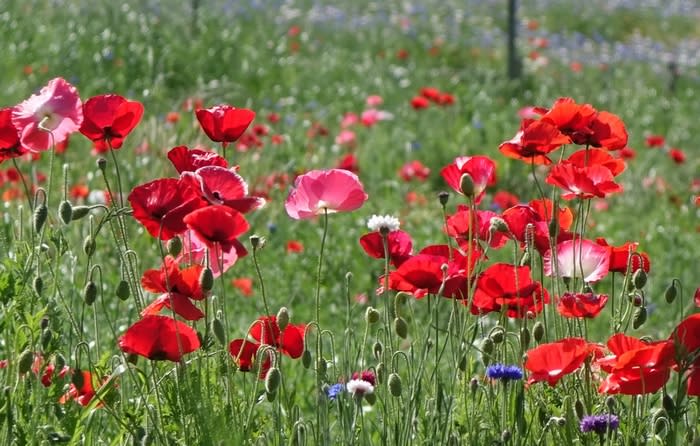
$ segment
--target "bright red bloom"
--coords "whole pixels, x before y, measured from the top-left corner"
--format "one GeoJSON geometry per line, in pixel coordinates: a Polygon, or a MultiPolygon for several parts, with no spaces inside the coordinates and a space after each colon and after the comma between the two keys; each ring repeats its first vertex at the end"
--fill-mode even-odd
{"type": "Polygon", "coordinates": [[[359,172],[359,164],[356,155],[351,153],[342,157],[336,164],[336,168],[346,170],[356,174],[360,173],[359,172]]]}
{"type": "Polygon", "coordinates": [[[429,100],[422,96],[416,96],[411,99],[410,103],[413,108],[413,109],[418,110],[428,108],[430,103],[429,100]]]}
{"type": "Polygon", "coordinates": [[[187,227],[195,232],[199,239],[210,247],[212,247],[217,244],[224,248],[233,245],[237,238],[249,229],[249,225],[245,218],[241,213],[226,206],[220,205],[215,205],[198,209],[186,215],[183,220],[187,227]]]}
{"type": "Polygon", "coordinates": [[[429,100],[434,102],[438,102],[440,98],[441,94],[440,90],[436,88],[432,87],[424,87],[420,89],[420,96],[421,96],[429,100]]]}
{"type": "MultiPolygon", "coordinates": [[[[679,364],[689,366],[687,386],[687,394],[691,396],[700,396],[700,313],[695,313],[683,320],[674,330],[669,339],[676,345],[676,350],[679,356],[678,359],[679,364]]],[[[696,305],[700,299],[700,287],[695,294],[696,305]]]]}
{"type": "Polygon", "coordinates": [[[152,360],[167,360],[175,362],[179,362],[184,354],[190,353],[200,348],[200,342],[195,330],[183,323],[166,316],[154,315],[146,315],[127,329],[124,335],[119,338],[119,346],[122,351],[129,354],[136,354],[152,360]]]}
{"type": "Polygon", "coordinates": [[[157,298],[150,304],[143,309],[140,315],[143,317],[149,315],[156,315],[165,307],[169,308],[175,313],[184,319],[190,321],[197,321],[205,316],[203,312],[198,308],[194,304],[187,296],[175,292],[163,294],[157,298]]]}
{"type": "Polygon", "coordinates": [[[4,108],[0,110],[0,163],[5,160],[18,157],[26,153],[26,150],[21,147],[19,134],[17,129],[12,122],[12,108],[4,108]]]}
{"type": "Polygon", "coordinates": [[[290,192],[285,202],[285,209],[290,217],[296,219],[308,219],[325,212],[332,213],[340,211],[351,211],[360,208],[368,198],[358,177],[354,173],[340,169],[331,169],[329,170],[313,170],[296,178],[294,187],[290,192]]]}
{"type": "Polygon", "coordinates": [[[461,248],[467,250],[470,242],[469,234],[470,230],[470,215],[471,217],[471,224],[472,240],[478,239],[488,243],[489,239],[491,248],[499,248],[505,245],[509,237],[509,234],[498,231],[491,232],[491,219],[498,216],[494,211],[484,211],[478,210],[473,214],[468,206],[464,205],[458,205],[456,213],[446,218],[446,226],[447,234],[455,239],[461,248]]]}
{"type": "Polygon", "coordinates": [[[686,155],[685,154],[682,150],[675,148],[671,148],[669,151],[669,155],[673,161],[677,164],[682,164],[684,163],[686,159],[686,155]]]}
{"type": "Polygon", "coordinates": [[[620,246],[610,246],[604,238],[597,238],[596,243],[609,249],[610,255],[610,264],[609,271],[614,272],[618,272],[623,274],[627,273],[628,261],[631,256],[631,261],[630,265],[632,273],[639,269],[640,269],[640,257],[641,255],[641,266],[647,274],[650,270],[650,259],[646,252],[639,253],[640,255],[631,255],[637,252],[638,242],[627,242],[620,246]]]}
{"type": "MultiPolygon", "coordinates": [[[[503,212],[502,217],[508,226],[514,238],[520,242],[522,247],[526,245],[528,236],[527,231],[528,224],[532,224],[532,236],[535,247],[542,256],[550,249],[549,230],[549,224],[541,214],[546,212],[551,220],[551,204],[544,204],[531,202],[535,206],[523,205],[517,205],[510,208],[503,212]]],[[[567,223],[570,227],[568,208],[564,210],[560,208],[559,214],[560,222],[564,222],[564,227],[560,227],[557,235],[556,244],[572,239],[573,235],[564,229],[567,223]]]]}
{"type": "Polygon", "coordinates": [[[608,295],[604,294],[584,293],[574,293],[566,292],[558,299],[557,306],[557,310],[562,316],[570,318],[595,318],[601,312],[608,300],[608,295]]]}
{"type": "Polygon", "coordinates": [[[588,167],[594,165],[601,165],[609,169],[614,178],[626,169],[626,165],[624,161],[618,158],[613,157],[609,152],[601,149],[596,149],[590,148],[577,151],[570,155],[566,161],[580,168],[588,167]]]}
{"type": "MultiPolygon", "coordinates": [[[[391,264],[397,267],[410,257],[412,253],[412,240],[409,234],[401,230],[397,230],[388,232],[387,239],[389,254],[391,264]]],[[[370,257],[385,259],[384,244],[382,235],[377,231],[362,235],[359,241],[361,246],[370,257]]]]}
{"type": "Polygon", "coordinates": [[[291,240],[287,242],[286,249],[288,254],[296,253],[300,253],[304,251],[304,247],[302,243],[299,241],[295,240],[291,240]]]}
{"type": "Polygon", "coordinates": [[[665,144],[665,140],[664,136],[660,135],[650,135],[645,138],[645,142],[646,146],[652,148],[659,147],[663,147],[665,144]]]}
{"type": "Polygon", "coordinates": [[[109,94],[91,97],[83,105],[83,121],[80,127],[80,132],[93,142],[96,150],[101,151],[111,148],[119,149],[127,135],[134,129],[141,119],[144,111],[143,105],[136,101],[129,101],[120,95],[109,94]]]}
{"type": "Polygon", "coordinates": [[[70,384],[68,392],[63,395],[59,400],[59,404],[64,404],[71,400],[75,401],[82,406],[88,406],[97,393],[94,386],[92,375],[89,371],[81,371],[73,371],[73,374],[77,372],[82,374],[82,385],[79,390],[74,384],[70,384]]]}
{"type": "Polygon", "coordinates": [[[231,281],[232,286],[236,288],[240,291],[243,296],[248,297],[253,294],[253,282],[251,278],[247,277],[243,277],[239,278],[236,278],[231,281]]]}
{"type": "Polygon", "coordinates": [[[474,192],[473,192],[475,203],[479,204],[485,192],[486,186],[491,186],[496,184],[496,165],[494,161],[488,157],[484,156],[476,156],[470,157],[466,156],[456,157],[453,163],[446,166],[441,170],[441,174],[446,183],[454,190],[458,193],[464,195],[461,189],[461,179],[464,174],[470,176],[474,186],[474,192]]]}
{"type": "Polygon", "coordinates": [[[228,169],[220,166],[211,165],[198,168],[194,173],[190,172],[185,172],[181,177],[183,181],[189,181],[195,189],[200,189],[203,196],[210,203],[214,205],[224,205],[243,214],[259,208],[265,204],[265,200],[260,197],[248,196],[248,186],[244,179],[232,169],[228,169]]]}
{"type": "Polygon", "coordinates": [[[224,145],[238,140],[248,127],[255,117],[255,112],[248,109],[238,109],[228,105],[218,105],[208,109],[200,109],[196,110],[196,116],[203,130],[212,141],[220,142],[224,145]]]}
{"type": "Polygon", "coordinates": [[[596,197],[603,198],[610,194],[615,193],[622,192],[622,186],[614,182],[614,176],[608,168],[601,165],[593,165],[586,167],[580,167],[568,162],[563,162],[554,166],[551,170],[545,181],[562,189],[565,193],[561,194],[563,199],[570,200],[576,197],[586,199],[596,197]]]}
{"type": "Polygon", "coordinates": [[[181,270],[178,264],[173,257],[168,255],[165,259],[163,266],[159,269],[152,269],[145,271],[142,277],[141,282],[142,287],[149,292],[158,293],[165,293],[169,292],[181,294],[195,300],[200,300],[204,299],[205,295],[200,286],[199,278],[203,269],[202,265],[195,264],[186,268],[181,270]]]}
{"type": "Polygon", "coordinates": [[[399,175],[402,180],[407,182],[413,180],[425,181],[428,177],[430,173],[430,169],[417,160],[413,160],[406,163],[401,167],[399,171],[399,175]]]}
{"type": "Polygon", "coordinates": [[[501,190],[494,193],[492,201],[497,206],[502,210],[507,209],[520,203],[519,199],[516,195],[504,190],[501,190]]]}
{"type": "Polygon", "coordinates": [[[495,263],[483,272],[477,280],[477,285],[470,311],[474,315],[503,311],[510,318],[525,318],[530,313],[536,314],[542,311],[544,304],[549,302],[549,295],[539,282],[532,282],[530,266],[517,266],[504,263],[495,263]]]}
{"type": "Polygon", "coordinates": [[[513,139],[502,143],[499,147],[499,151],[508,157],[525,161],[529,163],[538,165],[543,164],[548,165],[552,163],[551,159],[547,155],[551,152],[557,149],[562,145],[571,143],[571,139],[565,135],[553,124],[542,120],[522,119],[520,130],[513,139]]]}
{"type": "Polygon", "coordinates": [[[178,146],[173,148],[168,152],[167,156],[179,174],[186,172],[193,172],[201,167],[210,166],[219,166],[225,168],[229,167],[227,161],[215,152],[196,149],[190,149],[186,146],[178,146]]]}
{"type": "MultiPolygon", "coordinates": [[[[553,204],[551,200],[547,198],[542,199],[531,200],[528,204],[535,212],[538,216],[540,221],[544,221],[548,222],[552,220],[553,216],[553,204]]],[[[570,208],[558,206],[558,225],[560,230],[568,231],[573,223],[573,213],[570,208]]]]}
{"type": "Polygon", "coordinates": [[[143,225],[153,237],[158,237],[162,240],[168,240],[187,229],[183,219],[189,213],[205,205],[199,194],[187,184],[176,179],[165,178],[152,181],[135,187],[127,198],[133,209],[133,217],[143,225]]]}
{"type": "Polygon", "coordinates": [[[530,375],[528,379],[528,384],[545,381],[551,386],[555,386],[562,377],[576,371],[590,354],[595,351],[597,347],[588,343],[585,339],[579,338],[566,338],[556,342],[544,344],[530,350],[526,354],[527,358],[524,365],[525,368],[530,371],[530,375]]]}

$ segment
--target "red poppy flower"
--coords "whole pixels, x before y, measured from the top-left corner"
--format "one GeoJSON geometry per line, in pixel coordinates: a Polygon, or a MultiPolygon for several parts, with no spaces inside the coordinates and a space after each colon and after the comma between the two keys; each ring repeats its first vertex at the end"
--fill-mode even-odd
{"type": "Polygon", "coordinates": [[[19,134],[17,129],[12,122],[12,108],[4,108],[0,110],[0,163],[7,159],[19,157],[27,151],[21,147],[19,134]]]}
{"type": "Polygon", "coordinates": [[[610,246],[604,238],[597,238],[596,243],[609,249],[610,255],[610,264],[609,271],[625,274],[627,272],[628,260],[631,256],[631,263],[630,265],[632,273],[639,269],[640,269],[640,256],[641,256],[641,266],[647,274],[650,270],[650,259],[646,252],[639,253],[640,255],[632,255],[637,252],[638,243],[634,242],[627,242],[620,246],[610,246]]]}
{"type": "Polygon", "coordinates": [[[413,109],[417,110],[424,109],[428,107],[429,107],[429,100],[422,96],[416,96],[411,99],[410,103],[413,108],[413,109]]]}
{"type": "Polygon", "coordinates": [[[520,202],[519,198],[514,194],[507,191],[502,190],[494,193],[492,201],[499,209],[504,210],[519,204],[520,202]]]}
{"type": "Polygon", "coordinates": [[[108,148],[119,149],[127,135],[134,129],[141,119],[144,109],[142,104],[136,101],[129,101],[120,95],[109,94],[91,97],[83,105],[83,120],[79,131],[93,142],[96,150],[101,151],[108,148]]]}
{"type": "Polygon", "coordinates": [[[186,146],[178,146],[173,148],[168,152],[167,156],[179,174],[186,172],[193,172],[201,167],[210,166],[219,166],[224,168],[228,167],[227,161],[215,152],[196,149],[190,149],[186,146]]]}
{"type": "Polygon", "coordinates": [[[508,157],[525,161],[529,163],[538,165],[543,164],[548,165],[552,163],[551,159],[547,155],[561,146],[565,144],[571,143],[571,139],[565,135],[553,124],[542,120],[522,119],[520,130],[514,138],[499,145],[499,151],[508,157]]]}
{"type": "Polygon", "coordinates": [[[601,165],[609,169],[614,178],[615,177],[624,171],[626,166],[624,161],[618,158],[613,157],[610,153],[604,150],[590,148],[577,151],[570,155],[566,161],[580,168],[584,168],[594,165],[601,165]]]}
{"type": "Polygon", "coordinates": [[[415,179],[421,181],[425,181],[428,177],[430,173],[430,169],[417,160],[413,160],[408,162],[403,165],[399,171],[399,175],[403,181],[407,182],[415,179]]]}
{"type": "Polygon", "coordinates": [[[468,206],[459,204],[456,213],[446,218],[446,230],[448,235],[455,238],[461,249],[467,250],[470,242],[469,236],[470,230],[470,215],[471,221],[472,240],[478,239],[487,242],[490,240],[490,246],[497,249],[505,245],[510,235],[500,231],[491,232],[491,219],[495,217],[500,217],[495,212],[478,210],[473,214],[468,206]]]}
{"type": "Polygon", "coordinates": [[[241,277],[239,278],[235,278],[231,280],[231,285],[239,290],[243,296],[248,297],[253,294],[253,282],[251,278],[247,277],[241,277]]]}
{"type": "Polygon", "coordinates": [[[496,184],[496,165],[494,161],[488,157],[484,156],[475,156],[471,157],[465,156],[455,158],[452,164],[447,165],[441,170],[441,174],[446,183],[454,190],[458,193],[464,195],[461,186],[461,180],[463,175],[468,175],[472,180],[474,187],[473,194],[476,204],[479,204],[485,192],[486,186],[491,186],[496,184]]]}
{"type": "Polygon", "coordinates": [[[286,250],[288,254],[297,253],[301,253],[304,251],[304,247],[302,243],[302,242],[295,240],[291,240],[287,242],[286,246],[286,250]]]}
{"type": "MultiPolygon", "coordinates": [[[[682,321],[674,330],[670,338],[670,340],[676,344],[676,350],[679,354],[679,363],[689,366],[687,373],[687,394],[691,396],[700,396],[700,313],[695,313],[682,321]],[[688,360],[694,360],[689,364],[688,360]]],[[[695,294],[696,305],[700,299],[700,287],[695,294]]]]}
{"type": "Polygon", "coordinates": [[[255,117],[255,112],[248,109],[238,109],[228,105],[218,105],[208,109],[200,109],[196,110],[196,116],[203,130],[212,141],[221,142],[224,146],[229,143],[237,141],[248,127],[255,117]]]}
{"type": "Polygon", "coordinates": [[[604,294],[586,293],[574,293],[566,292],[558,299],[557,306],[557,310],[562,316],[570,318],[595,318],[601,312],[608,300],[608,295],[604,294]]]}
{"type": "Polygon", "coordinates": [[[150,269],[144,272],[141,281],[142,287],[147,291],[155,293],[164,293],[171,292],[181,294],[195,300],[200,300],[204,299],[205,295],[202,290],[199,282],[199,278],[203,269],[202,265],[195,264],[186,268],[181,270],[178,264],[172,256],[166,256],[163,265],[160,269],[150,269]]]}
{"type": "Polygon", "coordinates": [[[197,321],[205,316],[203,312],[193,304],[191,300],[187,296],[173,292],[161,295],[150,304],[143,309],[140,315],[143,317],[149,315],[156,315],[165,307],[169,308],[176,314],[189,321],[197,321]]]}
{"type": "Polygon", "coordinates": [[[663,147],[665,144],[665,140],[664,136],[660,135],[650,135],[645,138],[645,142],[646,146],[652,148],[659,147],[663,147]]]}
{"type": "MultiPolygon", "coordinates": [[[[553,217],[553,204],[551,200],[547,198],[543,199],[538,199],[530,201],[528,204],[535,212],[539,218],[538,221],[550,222],[553,217]]],[[[558,225],[560,230],[568,231],[573,223],[573,213],[570,208],[558,206],[558,225]]]]}
{"type": "Polygon", "coordinates": [[[580,167],[568,162],[563,162],[554,166],[551,170],[545,181],[562,189],[565,193],[562,194],[562,198],[569,200],[576,198],[586,199],[596,197],[603,198],[610,194],[615,193],[622,192],[622,186],[614,182],[614,178],[611,172],[608,168],[601,165],[593,165],[586,167],[580,167]]]}
{"type": "Polygon", "coordinates": [[[183,323],[166,316],[156,315],[146,315],[127,329],[124,335],[119,338],[119,345],[121,350],[129,354],[136,354],[152,360],[167,360],[175,362],[180,361],[183,355],[197,350],[200,346],[200,342],[195,330],[183,323]]]}
{"type": "Polygon", "coordinates": [[[336,164],[335,168],[346,170],[356,174],[360,173],[359,172],[359,164],[356,155],[351,153],[342,157],[336,164]]]}
{"type": "Polygon", "coordinates": [[[206,205],[198,193],[185,183],[174,179],[166,178],[152,181],[136,187],[129,194],[128,199],[133,209],[133,217],[143,225],[153,237],[168,240],[176,235],[185,231],[186,227],[183,218],[192,211],[206,205]]]}
{"type": "MultiPolygon", "coordinates": [[[[396,230],[388,232],[387,241],[389,251],[389,255],[391,264],[397,267],[410,257],[412,253],[412,240],[409,234],[401,230],[396,230]]],[[[365,234],[361,237],[359,241],[363,249],[371,257],[385,259],[383,236],[377,231],[365,234]]]]}
{"type": "Polygon", "coordinates": [[[431,101],[436,102],[440,99],[441,93],[439,89],[432,87],[424,87],[420,89],[420,96],[421,96],[431,101]]]}
{"type": "Polygon", "coordinates": [[[591,353],[596,350],[595,346],[588,343],[585,339],[579,338],[566,338],[556,342],[544,344],[530,350],[526,354],[527,358],[524,365],[525,368],[530,371],[530,375],[528,379],[528,384],[545,381],[551,386],[555,386],[561,378],[577,370],[591,353]]]}
{"type": "Polygon", "coordinates": [[[218,166],[205,166],[198,169],[194,172],[185,172],[182,176],[183,181],[189,181],[193,188],[199,188],[204,198],[212,204],[217,205],[224,205],[239,212],[244,213],[260,208],[265,204],[265,200],[260,197],[253,197],[248,195],[248,186],[244,179],[237,173],[233,170],[218,166]]]}
{"type": "Polygon", "coordinates": [[[226,206],[220,205],[215,205],[198,209],[188,214],[184,217],[183,221],[207,246],[212,247],[217,244],[223,248],[231,246],[236,240],[241,235],[249,229],[249,225],[245,218],[241,213],[226,206]]]}
{"type": "Polygon", "coordinates": [[[504,263],[495,263],[483,272],[477,280],[477,285],[470,310],[472,314],[478,315],[493,312],[504,311],[507,316],[513,318],[522,318],[531,313],[537,314],[544,308],[544,304],[549,302],[549,295],[539,282],[532,282],[530,266],[517,266],[504,263]]]}
{"type": "Polygon", "coordinates": [[[73,373],[77,372],[82,374],[82,386],[78,389],[74,384],[70,384],[68,392],[63,395],[59,400],[59,404],[64,404],[71,400],[75,401],[82,406],[88,406],[97,393],[94,387],[92,374],[88,371],[74,371],[73,373]]]}
{"type": "Polygon", "coordinates": [[[677,164],[682,164],[684,163],[686,159],[686,155],[685,154],[682,150],[675,148],[671,148],[668,153],[672,160],[677,164]]]}

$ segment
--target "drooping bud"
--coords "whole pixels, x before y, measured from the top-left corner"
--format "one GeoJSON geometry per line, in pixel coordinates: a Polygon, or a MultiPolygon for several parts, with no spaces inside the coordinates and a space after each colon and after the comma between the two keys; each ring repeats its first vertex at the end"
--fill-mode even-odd
{"type": "Polygon", "coordinates": [[[374,393],[367,393],[363,395],[366,402],[367,400],[368,404],[373,405],[376,403],[376,394],[374,393]]]}
{"type": "Polygon", "coordinates": [[[90,279],[86,284],[83,291],[83,297],[85,304],[89,306],[93,304],[97,297],[97,287],[95,283],[90,279]]]}
{"type": "Polygon", "coordinates": [[[490,332],[489,336],[491,339],[495,344],[499,344],[504,341],[505,337],[505,330],[504,328],[500,326],[495,326],[490,332]]]}
{"type": "Polygon", "coordinates": [[[582,420],[586,414],[585,409],[583,403],[580,399],[577,399],[574,405],[575,412],[579,420],[582,420]]]}
{"type": "Polygon", "coordinates": [[[634,272],[632,279],[635,288],[639,290],[643,289],[647,282],[647,275],[643,268],[640,268],[634,272]]]}
{"type": "Polygon", "coordinates": [[[41,296],[43,289],[43,279],[38,275],[34,277],[33,282],[33,288],[37,295],[41,296]]]}
{"type": "Polygon", "coordinates": [[[123,301],[127,300],[129,298],[130,294],[130,290],[129,285],[127,281],[122,279],[117,285],[115,293],[118,298],[123,301]]]}
{"type": "Polygon", "coordinates": [[[380,315],[379,311],[372,307],[368,307],[365,314],[365,318],[368,324],[373,324],[379,321],[380,317],[380,315]]]}
{"type": "Polygon", "coordinates": [[[662,405],[665,410],[670,414],[674,414],[676,408],[675,403],[672,396],[668,394],[664,394],[662,401],[662,405]]]}
{"type": "Polygon", "coordinates": [[[279,386],[281,379],[281,375],[280,371],[277,367],[273,367],[268,370],[265,379],[265,389],[268,394],[274,394],[277,390],[279,386]]]}
{"type": "Polygon", "coordinates": [[[179,237],[175,236],[167,241],[166,247],[168,254],[174,257],[178,256],[182,250],[183,246],[182,241],[179,237]]]}
{"type": "Polygon", "coordinates": [[[201,289],[206,293],[212,290],[214,283],[214,279],[212,270],[208,267],[206,267],[200,272],[199,282],[201,289]]]}
{"type": "Polygon", "coordinates": [[[677,295],[677,290],[678,292],[675,281],[676,282],[675,280],[671,282],[671,283],[666,289],[664,293],[664,297],[667,303],[671,304],[675,299],[677,295]]]}
{"type": "Polygon", "coordinates": [[[402,392],[402,382],[400,376],[396,373],[390,373],[388,380],[388,385],[391,395],[395,397],[400,397],[402,392]]]}
{"type": "Polygon", "coordinates": [[[226,339],[225,330],[222,321],[218,318],[213,318],[210,324],[210,328],[212,332],[217,340],[221,345],[226,345],[226,339]]]}
{"type": "Polygon", "coordinates": [[[467,368],[467,357],[466,355],[462,355],[458,363],[458,369],[463,372],[465,372],[467,368]]]}
{"type": "Polygon", "coordinates": [[[495,231],[508,233],[509,232],[509,228],[507,224],[503,218],[499,217],[493,217],[490,219],[490,223],[489,230],[491,232],[497,232],[495,231]]]}
{"type": "Polygon", "coordinates": [[[19,357],[18,362],[18,371],[21,376],[29,372],[33,363],[35,354],[29,350],[24,350],[19,357]]]}
{"type": "Polygon", "coordinates": [[[405,320],[401,317],[398,317],[394,319],[394,329],[396,333],[400,338],[405,339],[406,339],[408,331],[408,326],[405,320]]]}
{"type": "Polygon", "coordinates": [[[464,195],[471,198],[474,194],[475,189],[474,182],[472,178],[469,174],[466,173],[461,175],[460,182],[460,190],[464,195]]]}
{"type": "Polygon", "coordinates": [[[281,332],[283,332],[288,325],[289,323],[290,318],[288,309],[285,307],[281,307],[278,312],[276,316],[276,319],[278,327],[281,332]]]}
{"type": "Polygon", "coordinates": [[[637,308],[634,313],[633,324],[634,329],[638,329],[640,327],[646,322],[647,316],[647,310],[645,306],[640,306],[642,307],[637,308]]]}
{"type": "Polygon", "coordinates": [[[477,378],[475,377],[474,377],[470,380],[469,385],[470,391],[473,396],[479,388],[479,382],[477,378]]]}
{"type": "Polygon", "coordinates": [[[316,362],[316,367],[318,372],[320,376],[324,376],[327,370],[327,363],[325,359],[323,358],[318,358],[316,362]]]}
{"type": "Polygon", "coordinates": [[[378,360],[380,359],[383,353],[383,345],[380,341],[376,341],[373,346],[373,354],[375,359],[378,360]]]}
{"type": "Polygon", "coordinates": [[[490,356],[493,352],[495,343],[491,337],[487,337],[482,340],[481,348],[484,354],[490,356]]]}
{"type": "Polygon", "coordinates": [[[310,351],[305,349],[302,354],[301,358],[303,367],[307,369],[310,367],[312,361],[312,357],[310,351]]]}
{"type": "Polygon", "coordinates": [[[276,398],[276,392],[274,393],[266,392],[265,394],[268,402],[274,402],[276,398]]]}
{"type": "Polygon", "coordinates": [[[41,330],[44,330],[48,328],[50,324],[50,321],[48,317],[46,316],[44,316],[40,321],[40,326],[41,330]]]}
{"type": "Polygon", "coordinates": [[[65,358],[62,354],[58,353],[56,353],[54,359],[55,370],[59,371],[63,369],[66,364],[66,362],[65,358]]]}
{"type": "Polygon", "coordinates": [[[89,236],[86,236],[83,242],[83,252],[89,257],[93,255],[95,251],[96,245],[95,241],[91,235],[87,235],[89,236]]]}
{"type": "Polygon", "coordinates": [[[58,212],[59,216],[63,223],[67,225],[72,221],[72,206],[70,202],[66,200],[64,200],[59,203],[58,212]]]}
{"type": "Polygon", "coordinates": [[[526,350],[528,348],[531,338],[529,329],[525,326],[520,330],[520,340],[521,348],[522,350],[526,350]]]}
{"type": "Polygon", "coordinates": [[[72,210],[71,219],[74,221],[78,220],[86,216],[90,211],[90,207],[83,205],[79,205],[75,206],[72,206],[72,210]]]}
{"type": "Polygon", "coordinates": [[[382,383],[384,383],[386,376],[386,367],[384,363],[385,362],[379,362],[376,368],[376,378],[377,382],[382,383]]]}
{"type": "Polygon", "coordinates": [[[40,233],[45,223],[48,216],[48,209],[46,205],[42,203],[36,206],[34,210],[33,219],[33,223],[34,229],[37,234],[40,233]]]}
{"type": "Polygon", "coordinates": [[[608,396],[605,401],[605,404],[611,413],[612,412],[615,410],[616,406],[616,400],[614,396],[608,396]]]}
{"type": "Polygon", "coordinates": [[[545,333],[544,324],[540,321],[539,321],[534,324],[533,329],[533,334],[534,338],[537,343],[540,343],[544,337],[545,333]]]}

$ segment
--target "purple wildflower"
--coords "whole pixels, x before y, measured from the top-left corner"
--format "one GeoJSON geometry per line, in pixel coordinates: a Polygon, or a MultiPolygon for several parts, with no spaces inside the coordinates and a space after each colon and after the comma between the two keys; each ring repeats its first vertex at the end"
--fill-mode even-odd
{"type": "Polygon", "coordinates": [[[588,432],[594,432],[602,435],[609,431],[613,431],[619,428],[619,419],[616,415],[608,414],[604,414],[602,415],[591,415],[583,417],[580,423],[580,430],[585,433],[588,432]]]}
{"type": "Polygon", "coordinates": [[[486,372],[486,377],[496,380],[500,380],[506,382],[514,380],[519,380],[523,378],[523,372],[518,366],[512,365],[494,364],[487,367],[486,372]]]}

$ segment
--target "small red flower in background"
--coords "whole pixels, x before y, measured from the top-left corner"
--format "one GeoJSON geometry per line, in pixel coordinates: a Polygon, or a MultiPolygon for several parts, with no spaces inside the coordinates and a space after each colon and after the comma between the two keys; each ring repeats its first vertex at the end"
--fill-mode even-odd
{"type": "Polygon", "coordinates": [[[608,295],[604,294],[584,293],[574,293],[566,292],[557,300],[557,310],[562,316],[570,318],[595,318],[601,312],[608,300],[608,295]]]}
{"type": "Polygon", "coordinates": [[[356,155],[351,153],[342,157],[336,164],[336,168],[346,170],[355,174],[359,174],[359,164],[356,155]]]}
{"type": "Polygon", "coordinates": [[[555,386],[561,378],[577,370],[583,363],[586,358],[592,353],[597,350],[597,347],[588,343],[585,339],[579,338],[566,338],[556,342],[543,344],[526,352],[527,357],[524,366],[530,373],[527,383],[532,384],[538,382],[546,381],[551,386],[555,386]]]}
{"type": "Polygon", "coordinates": [[[596,197],[603,198],[610,194],[622,192],[622,186],[614,181],[613,175],[609,169],[601,165],[593,165],[586,167],[580,167],[568,162],[563,162],[554,166],[545,180],[549,184],[559,187],[563,190],[562,198],[569,200],[576,198],[580,198],[584,199],[596,197]]]}
{"type": "Polygon", "coordinates": [[[462,156],[456,158],[453,163],[446,166],[441,170],[441,175],[447,184],[458,193],[464,195],[461,189],[461,180],[463,175],[467,175],[471,178],[474,187],[473,192],[475,204],[479,204],[485,192],[486,186],[491,186],[496,184],[496,165],[494,161],[488,157],[484,156],[462,156]]]}
{"type": "Polygon", "coordinates": [[[420,97],[426,98],[427,99],[433,102],[438,102],[440,98],[441,94],[440,90],[436,88],[432,87],[424,87],[420,89],[420,97]]]}
{"type": "Polygon", "coordinates": [[[422,96],[414,96],[410,101],[410,105],[411,105],[413,109],[418,110],[428,108],[430,103],[429,100],[422,96]]]}
{"type": "Polygon", "coordinates": [[[664,136],[660,135],[650,135],[645,138],[645,143],[647,147],[652,148],[656,148],[663,147],[665,144],[665,140],[664,136]]]}
{"type": "Polygon", "coordinates": [[[255,112],[248,109],[241,109],[226,105],[218,105],[208,109],[202,109],[196,110],[196,116],[203,130],[212,141],[221,143],[224,145],[237,141],[248,127],[255,117],[255,112]]]}
{"type": "Polygon", "coordinates": [[[632,255],[637,252],[638,243],[634,242],[627,242],[619,246],[610,246],[604,238],[597,238],[596,243],[609,249],[610,253],[610,264],[609,271],[614,272],[618,272],[623,274],[627,273],[628,261],[631,255],[631,261],[630,267],[632,273],[639,269],[640,269],[640,256],[641,258],[641,266],[647,274],[650,270],[650,260],[648,254],[643,252],[638,255],[632,255]]]}
{"type": "Polygon", "coordinates": [[[281,118],[279,114],[274,112],[272,112],[268,114],[266,118],[269,123],[274,124],[280,121],[281,118]]]}
{"type": "Polygon", "coordinates": [[[253,282],[251,278],[247,277],[236,278],[231,280],[231,285],[235,288],[239,290],[243,296],[248,297],[253,294],[253,282]]]}
{"type": "Polygon", "coordinates": [[[83,121],[79,131],[93,142],[95,149],[99,152],[104,152],[110,148],[119,149],[127,135],[139,124],[144,111],[143,105],[136,101],[128,101],[122,96],[110,94],[91,97],[83,105],[83,121]]]}
{"type": "Polygon", "coordinates": [[[301,253],[304,251],[304,247],[302,243],[299,241],[295,240],[291,240],[287,242],[286,246],[286,250],[287,254],[297,253],[301,253]]]}
{"type": "Polygon", "coordinates": [[[668,153],[672,160],[677,164],[682,164],[686,161],[686,157],[685,153],[681,150],[676,148],[671,148],[668,153]]]}
{"type": "Polygon", "coordinates": [[[413,160],[406,163],[401,167],[399,171],[399,175],[403,181],[407,182],[412,180],[425,181],[428,177],[430,173],[430,169],[423,164],[417,160],[413,160]]]}
{"type": "Polygon", "coordinates": [[[619,155],[620,159],[626,160],[633,159],[636,157],[636,151],[633,149],[629,147],[625,147],[618,152],[618,157],[619,155]]]}
{"type": "Polygon", "coordinates": [[[561,146],[565,144],[571,143],[571,139],[560,131],[554,124],[543,120],[522,119],[520,130],[511,140],[503,142],[499,147],[499,151],[504,155],[510,158],[519,159],[529,163],[538,165],[543,164],[548,165],[552,163],[551,159],[547,155],[561,146]]]}
{"type": "Polygon", "coordinates": [[[166,114],[165,119],[166,122],[172,124],[179,122],[180,118],[180,113],[175,111],[171,111],[166,114]]]}
{"type": "Polygon", "coordinates": [[[200,342],[196,332],[188,325],[166,316],[156,315],[146,315],[127,329],[124,335],[119,338],[119,346],[122,351],[129,354],[136,354],[152,360],[168,360],[174,362],[179,362],[184,354],[190,353],[200,348],[200,342]]]}
{"type": "Polygon", "coordinates": [[[495,263],[483,272],[477,280],[477,285],[470,310],[472,314],[476,315],[503,311],[509,318],[522,318],[530,315],[528,313],[537,314],[544,308],[544,304],[549,302],[549,295],[539,282],[532,282],[530,266],[517,266],[504,263],[495,263]]]}
{"type": "Polygon", "coordinates": [[[83,184],[76,184],[71,187],[69,193],[70,198],[77,201],[81,200],[85,200],[89,195],[89,190],[87,186],[83,184]]]}
{"type": "Polygon", "coordinates": [[[496,191],[493,196],[492,201],[499,209],[504,210],[519,204],[519,199],[516,195],[504,190],[496,191]]]}
{"type": "Polygon", "coordinates": [[[241,213],[226,206],[220,205],[214,205],[200,208],[186,215],[183,220],[187,227],[193,231],[201,241],[211,248],[218,244],[225,251],[237,242],[237,238],[249,229],[249,225],[245,218],[241,213]]]}
{"type": "Polygon", "coordinates": [[[218,166],[228,168],[228,163],[223,157],[212,151],[197,149],[190,149],[186,146],[178,146],[173,148],[168,152],[167,156],[179,174],[186,172],[193,172],[202,167],[209,166],[218,166]]]}
{"type": "Polygon", "coordinates": [[[310,171],[296,178],[294,187],[290,192],[285,202],[285,208],[288,215],[294,219],[308,219],[325,212],[329,213],[351,211],[360,208],[368,198],[358,177],[354,173],[340,169],[331,169],[329,170],[316,170],[310,171]]]}
{"type": "Polygon", "coordinates": [[[335,143],[339,145],[344,145],[350,147],[355,146],[356,140],[356,135],[354,131],[346,129],[342,129],[335,139],[335,143]]]}
{"type": "Polygon", "coordinates": [[[206,297],[200,286],[199,278],[204,267],[197,264],[181,269],[176,261],[173,257],[168,255],[164,258],[164,263],[160,269],[150,269],[145,271],[141,279],[141,285],[147,291],[155,293],[166,293],[171,292],[180,294],[195,300],[202,300],[206,297]]]}

